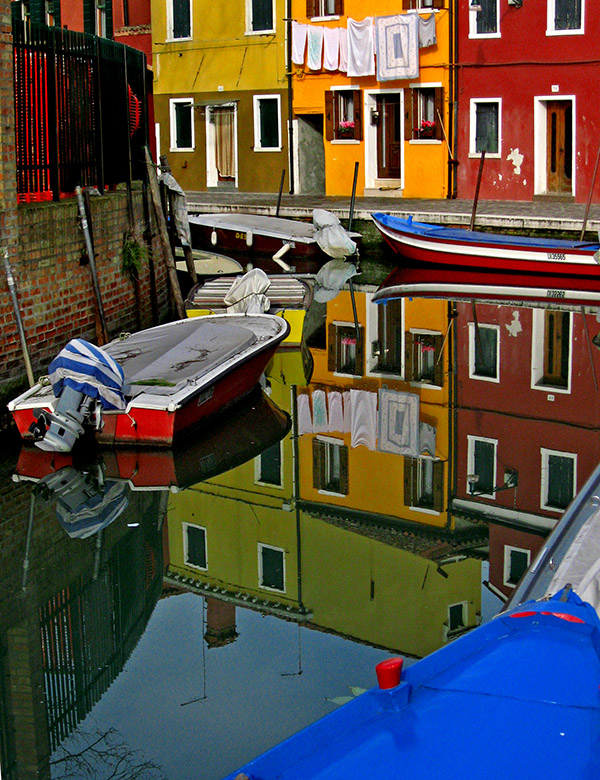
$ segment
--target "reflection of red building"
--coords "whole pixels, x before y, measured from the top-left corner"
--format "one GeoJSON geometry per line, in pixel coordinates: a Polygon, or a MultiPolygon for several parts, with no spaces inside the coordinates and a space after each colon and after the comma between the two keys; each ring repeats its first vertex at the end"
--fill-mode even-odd
{"type": "Polygon", "coordinates": [[[600,353],[590,340],[600,328],[594,314],[583,316],[579,310],[535,308],[458,303],[455,335],[457,352],[455,497],[452,505],[458,515],[490,523],[490,576],[492,584],[508,593],[570,502],[600,460],[600,400],[596,384],[600,379],[600,353]]]}
{"type": "Polygon", "coordinates": [[[149,67],[151,64],[151,17],[150,0],[105,0],[101,5],[93,0],[79,0],[79,2],[63,3],[61,10],[61,24],[69,29],[106,37],[145,52],[149,67]]]}
{"type": "Polygon", "coordinates": [[[559,196],[585,203],[590,190],[600,128],[600,111],[591,84],[595,83],[597,64],[588,54],[595,49],[600,32],[600,8],[597,3],[574,0],[548,0],[542,3],[519,0],[479,0],[479,11],[471,10],[476,4],[464,1],[458,14],[460,64],[458,128],[457,132],[458,192],[460,197],[473,197],[482,149],[487,149],[480,196],[487,199],[532,200],[536,195],[559,196]]]}

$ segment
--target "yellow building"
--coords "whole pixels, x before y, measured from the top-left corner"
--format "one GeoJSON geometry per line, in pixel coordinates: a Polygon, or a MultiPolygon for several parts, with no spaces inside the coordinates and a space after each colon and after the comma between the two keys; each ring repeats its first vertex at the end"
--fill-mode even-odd
{"type": "Polygon", "coordinates": [[[448,164],[452,138],[454,90],[451,43],[456,13],[455,2],[444,3],[439,0],[402,0],[402,4],[389,0],[292,0],[294,22],[293,75],[293,107],[297,192],[323,192],[329,195],[348,195],[352,190],[354,165],[358,164],[357,194],[406,197],[443,198],[453,191],[453,166],[448,164]],[[368,39],[372,29],[374,42],[370,52],[368,39]]]}
{"type": "Polygon", "coordinates": [[[189,0],[169,0],[165,3],[152,0],[154,99],[158,153],[167,156],[174,175],[184,190],[233,189],[258,192],[277,192],[283,170],[288,171],[288,76],[286,70],[285,25],[285,0],[237,0],[221,5],[189,0]]]}
{"type": "Polygon", "coordinates": [[[326,504],[442,528],[453,529],[453,521],[448,509],[451,474],[452,448],[450,409],[452,385],[449,369],[449,327],[448,304],[441,301],[418,299],[392,301],[386,305],[373,304],[371,292],[359,288],[355,295],[358,330],[357,335],[350,292],[343,292],[327,305],[326,325],[320,342],[311,346],[314,368],[310,386],[298,395],[300,494],[301,501],[317,505],[326,504]]]}

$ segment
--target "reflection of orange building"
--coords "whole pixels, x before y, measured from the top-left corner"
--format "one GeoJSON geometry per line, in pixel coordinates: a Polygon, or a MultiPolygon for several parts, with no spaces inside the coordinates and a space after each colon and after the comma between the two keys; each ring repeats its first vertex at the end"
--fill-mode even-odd
{"type": "Polygon", "coordinates": [[[326,325],[320,342],[311,347],[314,363],[312,380],[307,392],[298,394],[300,493],[301,500],[344,507],[442,527],[448,526],[448,470],[451,448],[449,417],[450,396],[447,304],[437,301],[398,301],[385,306],[372,304],[369,290],[361,289],[356,295],[358,333],[355,326],[350,292],[343,292],[327,305],[326,325]]]}

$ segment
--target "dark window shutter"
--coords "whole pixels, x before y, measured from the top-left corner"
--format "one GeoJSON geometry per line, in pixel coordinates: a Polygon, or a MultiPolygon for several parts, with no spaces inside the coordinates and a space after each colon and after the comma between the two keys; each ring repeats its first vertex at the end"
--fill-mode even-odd
{"type": "Polygon", "coordinates": [[[277,148],[280,144],[278,118],[278,104],[276,99],[266,98],[261,98],[259,104],[260,148],[277,148]]]}
{"type": "Polygon", "coordinates": [[[53,5],[53,16],[54,26],[61,27],[61,7],[60,0],[54,0],[53,5]]]}
{"type": "Polygon", "coordinates": [[[327,346],[328,352],[328,370],[331,372],[335,372],[337,368],[336,362],[337,352],[337,329],[335,325],[331,324],[328,327],[328,342],[327,346]]]}
{"type": "Polygon", "coordinates": [[[355,90],[353,93],[354,123],[354,140],[362,140],[362,98],[360,90],[355,90]]]}
{"type": "Polygon", "coordinates": [[[273,30],[273,8],[271,0],[252,0],[252,27],[253,31],[269,30],[273,30]]]}
{"type": "Polygon", "coordinates": [[[408,507],[412,506],[413,502],[413,469],[414,463],[412,458],[408,457],[403,457],[404,475],[404,495],[403,497],[404,505],[408,507]]]}
{"type": "Polygon", "coordinates": [[[412,1],[414,0],[402,0],[402,10],[410,10],[412,7],[412,1]]]}
{"type": "Polygon", "coordinates": [[[434,9],[443,9],[444,7],[444,0],[432,0],[432,6],[430,6],[434,9]]]}
{"type": "Polygon", "coordinates": [[[95,4],[95,0],[83,0],[83,11],[84,33],[95,35],[96,31],[95,4]]]}
{"type": "Polygon", "coordinates": [[[439,512],[443,511],[444,503],[443,487],[444,467],[444,461],[435,461],[433,464],[433,510],[439,512]]]}
{"type": "Polygon", "coordinates": [[[340,492],[345,495],[347,495],[349,491],[349,460],[348,447],[344,445],[340,447],[340,492]]]}
{"type": "Polygon", "coordinates": [[[315,437],[313,440],[312,448],[313,452],[313,488],[317,490],[321,489],[322,485],[323,463],[325,443],[315,437]]]}
{"type": "Polygon", "coordinates": [[[192,144],[192,104],[185,102],[175,103],[176,140],[177,148],[191,148],[192,144]]]}
{"type": "Polygon", "coordinates": [[[334,137],[334,124],[333,120],[334,116],[334,93],[330,91],[325,91],[325,134],[326,140],[332,140],[334,137]]]}
{"type": "Polygon", "coordinates": [[[442,387],[444,383],[444,361],[441,354],[443,346],[443,336],[440,334],[434,337],[434,345],[435,367],[434,382],[436,386],[442,387]]]}
{"type": "Polygon", "coordinates": [[[434,89],[435,121],[435,138],[438,140],[443,140],[442,122],[444,122],[443,88],[439,87],[434,89]]]}
{"type": "Polygon", "coordinates": [[[104,0],[105,12],[106,39],[113,39],[113,11],[112,0],[104,0]]]}
{"type": "Polygon", "coordinates": [[[306,14],[308,18],[312,18],[317,16],[317,0],[307,0],[306,7],[306,14]]]}
{"type": "Polygon", "coordinates": [[[414,349],[414,337],[412,333],[406,331],[405,338],[405,381],[412,381],[414,377],[414,361],[413,357],[414,349]]]}
{"type": "Polygon", "coordinates": [[[343,15],[344,11],[344,4],[343,0],[334,0],[334,15],[341,16],[343,15]]]}
{"type": "Polygon", "coordinates": [[[404,94],[404,140],[411,140],[413,137],[413,123],[412,116],[413,112],[412,97],[413,90],[409,88],[404,88],[403,92],[404,94]]]}
{"type": "Polygon", "coordinates": [[[44,25],[46,24],[45,9],[45,2],[42,0],[30,0],[29,5],[30,20],[32,24],[44,25]]]}

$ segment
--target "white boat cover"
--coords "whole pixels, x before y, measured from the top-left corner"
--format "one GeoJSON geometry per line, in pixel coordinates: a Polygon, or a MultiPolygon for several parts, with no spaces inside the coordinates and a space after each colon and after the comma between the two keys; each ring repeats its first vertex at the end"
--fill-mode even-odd
{"type": "Polygon", "coordinates": [[[126,405],[123,393],[124,373],[120,365],[104,350],[82,339],[72,339],[49,365],[49,375],[56,398],[60,397],[63,388],[67,386],[90,397],[98,399],[104,409],[124,409],[126,405]]]}
{"type": "Polygon", "coordinates": [[[270,286],[270,281],[266,273],[261,268],[254,268],[242,276],[234,280],[229,290],[224,297],[224,302],[227,307],[227,313],[247,313],[254,314],[267,312],[270,308],[271,302],[265,294],[270,286]]]}
{"type": "Polygon", "coordinates": [[[351,239],[349,234],[342,226],[339,219],[335,215],[328,211],[321,209],[313,209],[313,223],[315,227],[315,239],[322,250],[329,256],[333,258],[344,258],[356,254],[357,250],[357,244],[351,239]]]}

